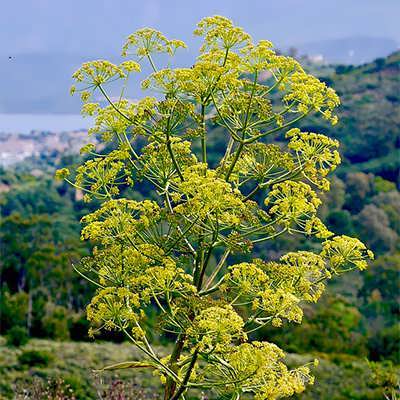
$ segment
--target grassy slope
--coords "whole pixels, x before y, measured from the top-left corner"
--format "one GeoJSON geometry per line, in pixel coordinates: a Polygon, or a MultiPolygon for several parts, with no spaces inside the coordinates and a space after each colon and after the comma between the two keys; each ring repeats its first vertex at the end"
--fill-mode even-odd
{"type": "Polygon", "coordinates": [[[56,378],[61,378],[73,388],[77,399],[88,399],[97,398],[95,390],[105,388],[112,380],[119,378],[129,380],[134,384],[139,384],[139,380],[143,387],[150,387],[157,383],[150,373],[137,375],[130,370],[123,371],[119,373],[109,372],[102,374],[101,380],[92,370],[121,361],[138,359],[139,355],[133,346],[126,344],[71,342],[58,342],[49,340],[33,339],[26,345],[20,348],[11,348],[6,346],[4,339],[0,337],[0,400],[14,398],[13,394],[31,386],[33,381],[37,379],[46,380],[56,378]],[[18,360],[18,356],[29,349],[49,353],[53,356],[48,365],[43,367],[37,366],[29,367],[21,364],[18,360]]]}
{"type": "MultiPolygon", "coordinates": [[[[100,390],[113,380],[118,379],[127,380],[131,384],[136,384],[151,389],[144,398],[152,398],[157,390],[158,379],[149,372],[141,373],[131,370],[102,373],[101,379],[93,373],[92,369],[122,361],[137,359],[139,355],[130,344],[62,342],[34,339],[20,349],[6,347],[4,339],[0,338],[0,400],[15,398],[16,387],[21,392],[23,388],[29,387],[35,379],[41,379],[46,381],[50,378],[62,377],[74,390],[77,399],[97,399],[96,390],[100,390]],[[27,350],[49,351],[54,357],[46,367],[29,367],[21,365],[18,360],[18,355],[27,350]]],[[[380,391],[369,386],[370,374],[366,362],[347,356],[338,356],[334,359],[329,360],[323,355],[319,355],[320,364],[315,371],[316,379],[315,385],[297,398],[302,399],[336,400],[347,399],[381,399],[380,391]]],[[[303,364],[312,361],[315,356],[303,355],[289,355],[287,361],[289,365],[294,366],[303,364]]]]}

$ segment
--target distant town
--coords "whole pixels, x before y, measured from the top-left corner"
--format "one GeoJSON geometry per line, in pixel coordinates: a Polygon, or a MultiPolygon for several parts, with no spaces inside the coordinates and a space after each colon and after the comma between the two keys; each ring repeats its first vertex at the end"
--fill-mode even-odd
{"type": "Polygon", "coordinates": [[[5,167],[9,167],[18,163],[29,157],[34,157],[42,155],[50,155],[55,152],[62,152],[68,154],[76,154],[83,145],[91,141],[91,139],[85,130],[77,130],[79,131],[60,132],[38,131],[32,131],[29,133],[0,133],[0,166],[5,167]]]}

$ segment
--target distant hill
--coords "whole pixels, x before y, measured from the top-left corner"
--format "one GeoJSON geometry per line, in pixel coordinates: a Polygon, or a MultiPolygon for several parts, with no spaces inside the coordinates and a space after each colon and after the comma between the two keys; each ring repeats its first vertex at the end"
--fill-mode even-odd
{"type": "Polygon", "coordinates": [[[340,39],[326,40],[311,42],[296,46],[300,54],[304,54],[309,56],[314,59],[336,64],[348,64],[357,65],[372,61],[377,58],[386,56],[399,49],[399,45],[395,40],[387,38],[367,37],[350,37],[340,39]]]}
{"type": "MultiPolygon", "coordinates": [[[[385,58],[379,58],[372,62],[356,67],[349,65],[329,66],[306,62],[307,68],[337,90],[341,98],[342,105],[339,109],[340,120],[338,125],[331,127],[319,118],[310,118],[303,128],[327,134],[340,139],[344,162],[340,170],[344,172],[356,170],[373,173],[393,181],[399,181],[400,157],[400,52],[398,51],[385,58]]],[[[11,94],[7,99],[0,97],[0,112],[10,112],[16,109],[20,112],[56,112],[60,113],[79,112],[80,101],[77,97],[71,98],[68,93],[71,72],[85,59],[79,56],[38,58],[34,56],[11,60],[7,67],[9,79],[4,81],[8,90],[4,91],[11,94]],[[44,63],[50,72],[46,79],[36,73],[44,63]],[[24,75],[22,65],[29,62],[33,69],[29,75],[24,75]],[[11,88],[23,86],[24,90],[20,92],[11,88]],[[18,73],[9,74],[14,67],[18,73]],[[52,85],[48,82],[58,82],[59,86],[52,85]],[[20,75],[21,80],[14,78],[20,75]]]]}
{"type": "Polygon", "coordinates": [[[339,123],[333,127],[316,118],[308,122],[303,128],[327,133],[331,136],[336,137],[341,141],[341,149],[345,159],[345,165],[341,167],[341,171],[356,170],[375,173],[393,181],[399,180],[400,157],[400,52],[399,50],[386,58],[380,58],[373,62],[358,67],[348,66],[338,66],[335,73],[321,78],[336,90],[340,96],[342,104],[339,110],[339,123]]]}
{"type": "MultiPolygon", "coordinates": [[[[120,62],[119,58],[111,57],[106,53],[99,53],[95,51],[90,55],[83,55],[75,53],[66,53],[61,50],[57,53],[30,53],[14,54],[0,53],[0,76],[4,77],[0,93],[0,113],[80,113],[80,103],[78,99],[69,96],[68,89],[72,82],[71,77],[72,73],[85,61],[101,58],[110,59],[115,62],[120,62]]],[[[357,64],[371,61],[378,57],[383,57],[398,49],[395,40],[378,38],[353,37],[353,38],[320,41],[297,46],[298,55],[309,55],[310,59],[321,60],[330,63],[357,64]]],[[[178,54],[176,61],[179,64],[189,65],[196,56],[192,49],[178,54]]]]}

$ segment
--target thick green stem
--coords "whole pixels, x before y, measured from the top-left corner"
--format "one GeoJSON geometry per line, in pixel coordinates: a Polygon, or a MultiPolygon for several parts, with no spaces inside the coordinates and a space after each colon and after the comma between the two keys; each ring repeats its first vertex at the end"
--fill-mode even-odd
{"type": "MultiPolygon", "coordinates": [[[[184,334],[180,334],[178,337],[170,358],[169,366],[170,370],[176,373],[178,369],[177,361],[178,361],[183,349],[184,344],[186,337],[184,334]]],[[[167,380],[164,393],[164,400],[171,400],[174,395],[176,389],[177,383],[172,377],[168,377],[167,380]]]]}
{"type": "Polygon", "coordinates": [[[157,72],[157,69],[152,58],[150,53],[148,51],[146,55],[154,72],[157,72]]]}
{"type": "Polygon", "coordinates": [[[219,226],[218,221],[217,219],[215,230],[213,234],[212,240],[207,252],[206,256],[203,255],[201,267],[199,273],[198,279],[196,282],[196,286],[199,293],[201,290],[205,273],[211,257],[212,253],[214,249],[214,246],[217,240],[219,232],[219,226]]]}
{"type": "Polygon", "coordinates": [[[231,136],[228,142],[226,150],[224,155],[220,162],[221,166],[222,170],[223,169],[226,162],[229,157],[232,150],[233,144],[234,144],[234,140],[231,136]]]}
{"type": "Polygon", "coordinates": [[[197,360],[198,356],[198,352],[197,348],[193,354],[193,355],[191,360],[184,378],[182,383],[180,387],[173,397],[172,396],[171,400],[179,400],[180,396],[185,392],[187,388],[187,384],[190,378],[192,372],[197,360]]]}
{"type": "Polygon", "coordinates": [[[253,85],[248,105],[245,118],[242,129],[242,139],[235,154],[235,156],[225,177],[226,181],[228,181],[231,174],[239,158],[244,147],[245,141],[246,132],[250,118],[250,114],[251,108],[252,103],[256,87],[257,86],[258,72],[256,71],[254,78],[253,85]]]}
{"type": "Polygon", "coordinates": [[[240,142],[235,154],[234,158],[230,165],[229,169],[225,177],[225,180],[228,181],[231,174],[239,158],[244,146],[244,142],[240,142]]]}
{"type": "Polygon", "coordinates": [[[212,253],[213,248],[212,245],[211,245],[204,260],[199,273],[196,286],[198,291],[200,291],[202,286],[205,273],[207,267],[212,253]]]}
{"type": "Polygon", "coordinates": [[[207,149],[206,142],[207,138],[206,137],[205,118],[205,106],[203,103],[201,106],[201,125],[203,133],[203,134],[201,138],[202,156],[202,161],[203,163],[207,163],[207,149]]]}
{"type": "Polygon", "coordinates": [[[166,143],[167,149],[169,153],[173,164],[176,170],[181,181],[184,181],[184,178],[181,171],[174,154],[171,144],[171,139],[169,129],[170,129],[169,124],[170,126],[170,116],[168,119],[168,125],[166,131],[166,143]]]}
{"type": "Polygon", "coordinates": [[[184,181],[184,178],[179,166],[176,160],[171,144],[171,142],[168,135],[167,136],[167,141],[166,145],[172,161],[176,170],[181,181],[184,181]]]}
{"type": "Polygon", "coordinates": [[[223,267],[225,262],[229,255],[231,250],[227,249],[226,249],[220,260],[218,264],[206,283],[205,287],[206,291],[210,286],[218,274],[219,272],[223,267]]]}
{"type": "Polygon", "coordinates": [[[115,111],[128,121],[132,123],[134,122],[127,116],[117,107],[115,105],[111,100],[108,95],[105,91],[101,85],[98,85],[99,89],[107,101],[115,111]]]}

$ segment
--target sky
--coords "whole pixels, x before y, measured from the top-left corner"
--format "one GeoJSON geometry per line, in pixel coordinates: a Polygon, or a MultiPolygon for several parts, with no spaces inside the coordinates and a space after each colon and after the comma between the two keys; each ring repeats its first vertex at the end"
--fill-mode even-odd
{"type": "Polygon", "coordinates": [[[400,0],[240,0],[65,0],[2,0],[0,11],[0,54],[49,53],[69,53],[85,55],[108,53],[118,51],[124,38],[130,33],[143,26],[152,26],[162,31],[168,36],[188,39],[196,23],[201,17],[217,14],[224,15],[232,19],[251,33],[255,39],[264,38],[271,40],[280,48],[317,40],[332,39],[354,36],[369,36],[391,38],[400,43],[400,28],[398,23],[400,14],[400,0]]]}
{"type": "Polygon", "coordinates": [[[178,52],[176,59],[177,65],[187,65],[195,60],[200,43],[192,34],[196,24],[203,17],[217,14],[227,16],[253,36],[254,40],[267,39],[273,42],[278,49],[285,50],[292,46],[299,47],[301,54],[317,55],[322,53],[328,62],[347,62],[342,55],[337,60],[331,50],[346,54],[357,48],[358,61],[352,56],[349,63],[360,63],[386,56],[400,46],[400,0],[185,0],[0,0],[0,114],[18,114],[79,113],[80,105],[77,97],[71,98],[68,93],[72,73],[85,61],[102,58],[117,62],[126,37],[137,29],[148,26],[161,30],[168,38],[183,39],[190,49],[178,52]],[[334,44],[329,47],[326,40],[333,40],[334,44]]]}

